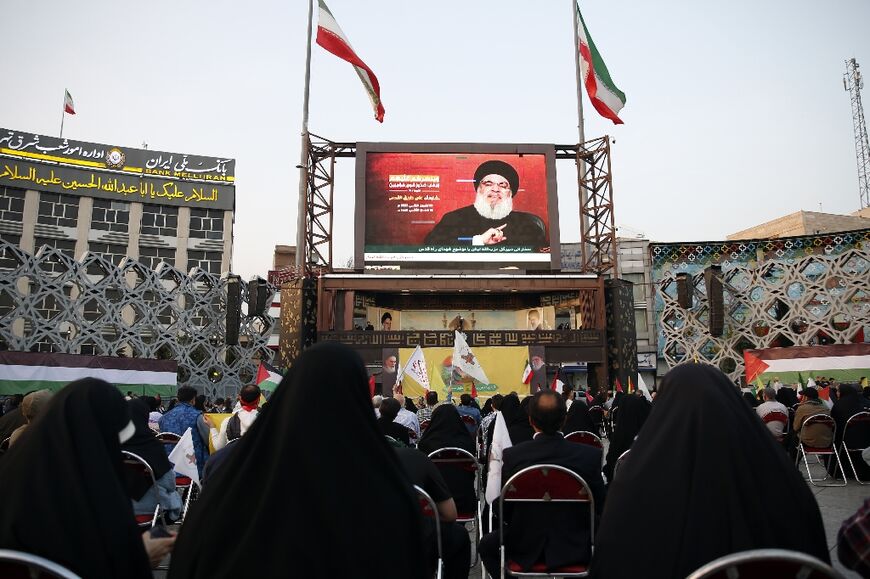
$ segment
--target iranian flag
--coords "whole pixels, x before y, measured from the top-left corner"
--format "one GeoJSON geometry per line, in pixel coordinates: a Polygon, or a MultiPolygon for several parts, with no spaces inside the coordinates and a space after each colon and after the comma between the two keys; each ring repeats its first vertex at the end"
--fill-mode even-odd
{"type": "Polygon", "coordinates": [[[526,361],[525,368],[523,372],[522,379],[522,384],[530,384],[533,374],[532,369],[528,361],[526,361]]]}
{"type": "Polygon", "coordinates": [[[316,38],[316,42],[327,51],[350,63],[354,68],[361,80],[368,94],[375,112],[375,119],[382,123],[385,111],[380,98],[380,87],[377,78],[373,72],[360,58],[351,46],[347,38],[326,5],[322,0],[318,0],[319,10],[318,28],[316,38]]]}
{"type": "Polygon", "coordinates": [[[625,94],[616,87],[605,64],[592,39],[585,24],[578,5],[577,4],[578,32],[578,47],[581,58],[581,68],[582,78],[593,107],[604,117],[611,120],[615,124],[623,124],[623,122],[617,115],[626,103],[625,94]]]}
{"type": "Polygon", "coordinates": [[[256,378],[256,383],[260,388],[261,390],[274,391],[280,383],[283,377],[280,371],[276,368],[265,362],[261,361],[258,370],[256,378]]]}
{"type": "Polygon", "coordinates": [[[64,106],[64,112],[70,114],[75,115],[74,103],[71,95],[68,90],[65,89],[64,106]]]}
{"type": "Polygon", "coordinates": [[[177,387],[177,363],[172,360],[91,356],[54,353],[38,353],[5,351],[0,353],[0,394],[25,393],[40,389],[59,390],[69,383],[82,378],[97,378],[113,384],[124,393],[131,391],[139,395],[175,395],[177,387]]]}

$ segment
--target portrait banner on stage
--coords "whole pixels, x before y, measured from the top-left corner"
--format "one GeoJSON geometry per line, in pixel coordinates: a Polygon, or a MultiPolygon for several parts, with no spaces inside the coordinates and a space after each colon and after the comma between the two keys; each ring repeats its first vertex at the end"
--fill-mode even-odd
{"type": "MultiPolygon", "coordinates": [[[[530,358],[528,346],[511,346],[509,347],[474,347],[473,352],[490,381],[489,385],[476,382],[476,389],[479,397],[488,398],[498,393],[505,395],[515,391],[521,394],[528,393],[529,385],[523,383],[523,372],[530,358]]],[[[453,348],[423,348],[422,351],[428,373],[430,389],[438,393],[439,400],[446,399],[450,383],[455,399],[464,393],[471,393],[472,378],[452,365],[453,348]]],[[[402,379],[402,388],[404,395],[414,397],[423,396],[426,392],[416,381],[409,379],[402,379]]],[[[399,348],[399,363],[404,365],[416,351],[412,348],[399,348]]]]}

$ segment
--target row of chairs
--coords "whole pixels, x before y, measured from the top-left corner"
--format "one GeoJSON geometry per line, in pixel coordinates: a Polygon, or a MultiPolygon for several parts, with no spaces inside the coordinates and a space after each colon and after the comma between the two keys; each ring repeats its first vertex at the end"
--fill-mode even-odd
{"type": "Polygon", "coordinates": [[[839,456],[845,455],[857,482],[862,485],[870,484],[870,480],[865,481],[860,478],[851,455],[856,452],[860,452],[870,446],[870,412],[863,411],[857,413],[848,419],[844,427],[843,436],[838,449],[835,444],[836,436],[836,423],[831,416],[824,414],[811,415],[802,425],[802,429],[811,428],[830,430],[831,443],[823,447],[807,446],[799,436],[797,442],[798,453],[796,457],[796,465],[802,457],[810,483],[816,486],[846,486],[846,472],[839,456]],[[833,482],[829,484],[820,484],[829,478],[827,468],[825,477],[818,479],[813,478],[808,460],[808,456],[815,456],[818,463],[822,464],[821,457],[827,456],[829,461],[835,461],[832,476],[836,478],[838,470],[844,476],[841,483],[833,482]]]}

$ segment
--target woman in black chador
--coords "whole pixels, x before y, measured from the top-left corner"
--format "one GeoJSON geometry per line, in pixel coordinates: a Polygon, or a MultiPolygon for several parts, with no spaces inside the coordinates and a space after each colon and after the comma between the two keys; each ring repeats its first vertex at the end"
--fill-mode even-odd
{"type": "Polygon", "coordinates": [[[0,514],[0,548],[17,550],[41,556],[66,567],[81,577],[103,577],[148,578],[152,576],[141,531],[136,524],[122,469],[121,444],[132,436],[134,429],[126,402],[117,388],[101,380],[88,378],[73,382],[54,395],[48,406],[0,462],[0,489],[4,498],[0,514]]]}
{"type": "Polygon", "coordinates": [[[369,396],[367,372],[361,358],[347,346],[324,341],[303,352],[252,426],[233,446],[237,446],[194,504],[179,534],[168,577],[186,578],[319,576],[421,579],[425,574],[419,505],[410,482],[391,447],[377,427],[369,396]],[[330,427],[324,428],[323,407],[328,399],[330,427]],[[385,539],[391,546],[384,551],[385,539]]]}
{"type": "Polygon", "coordinates": [[[591,572],[594,578],[644,577],[648,579],[684,577],[701,566],[723,555],[751,549],[776,548],[800,551],[830,563],[825,531],[815,498],[798,471],[752,409],[743,401],[739,391],[721,371],[707,365],[689,364],[676,367],[665,376],[649,416],[609,490],[596,540],[591,572]],[[627,546],[626,537],[643,537],[627,546]]]}

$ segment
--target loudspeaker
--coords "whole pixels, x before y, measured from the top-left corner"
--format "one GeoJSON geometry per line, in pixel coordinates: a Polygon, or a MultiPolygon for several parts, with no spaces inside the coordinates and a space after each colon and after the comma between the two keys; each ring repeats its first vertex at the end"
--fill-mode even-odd
{"type": "Polygon", "coordinates": [[[709,329],[712,336],[719,337],[722,335],[724,328],[724,304],[723,285],[721,279],[721,265],[712,265],[705,269],[704,274],[709,313],[708,319],[709,329]]]}
{"type": "Polygon", "coordinates": [[[247,304],[249,317],[265,315],[267,309],[271,304],[269,302],[271,296],[267,290],[267,282],[263,279],[258,277],[248,282],[248,295],[247,304]]]}
{"type": "Polygon", "coordinates": [[[226,284],[227,291],[226,328],[226,335],[225,339],[226,345],[238,345],[239,341],[239,337],[241,310],[241,294],[240,279],[236,276],[228,276],[226,284]]]}
{"type": "Polygon", "coordinates": [[[692,308],[693,302],[693,294],[691,282],[687,273],[676,273],[677,293],[677,301],[681,308],[688,309],[692,308]]]}

